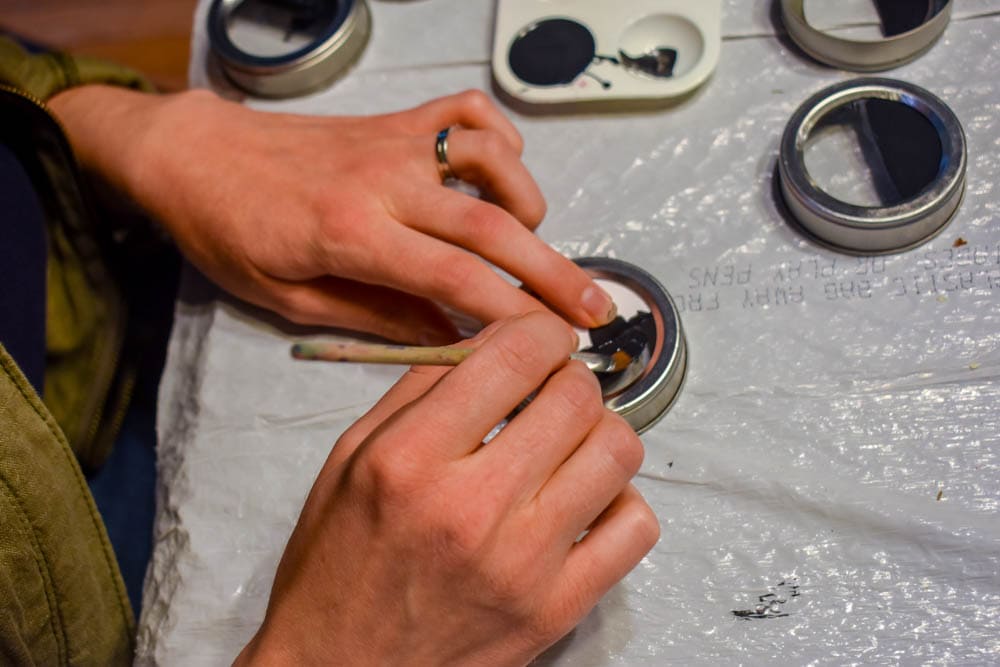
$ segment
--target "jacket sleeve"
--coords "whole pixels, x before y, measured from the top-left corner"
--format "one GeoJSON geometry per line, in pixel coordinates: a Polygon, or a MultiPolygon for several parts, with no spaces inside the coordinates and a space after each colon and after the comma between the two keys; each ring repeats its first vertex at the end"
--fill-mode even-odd
{"type": "Polygon", "coordinates": [[[99,83],[121,86],[149,92],[154,88],[144,77],[134,70],[91,57],[69,55],[57,52],[30,54],[12,38],[0,36],[0,83],[17,88],[44,102],[63,90],[80,85],[99,83]]]}

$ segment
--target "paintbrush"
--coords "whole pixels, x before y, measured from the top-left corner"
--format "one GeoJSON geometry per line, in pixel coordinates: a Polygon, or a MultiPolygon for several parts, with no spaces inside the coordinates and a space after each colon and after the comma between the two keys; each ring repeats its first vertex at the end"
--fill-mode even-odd
{"type": "MultiPolygon", "coordinates": [[[[465,359],[474,351],[470,348],[438,347],[364,343],[356,342],[299,342],[292,346],[291,353],[294,358],[305,360],[319,360],[337,362],[358,362],[390,364],[455,366],[465,359]]],[[[571,354],[569,358],[581,361],[594,373],[615,373],[624,370],[632,361],[632,356],[623,350],[619,350],[610,355],[590,352],[576,352],[571,354]]]]}

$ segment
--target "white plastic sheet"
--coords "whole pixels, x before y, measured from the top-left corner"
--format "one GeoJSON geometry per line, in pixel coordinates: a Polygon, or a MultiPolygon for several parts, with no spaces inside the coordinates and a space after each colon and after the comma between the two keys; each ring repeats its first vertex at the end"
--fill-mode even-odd
{"type": "MultiPolygon", "coordinates": [[[[671,413],[643,437],[648,454],[637,484],[662,521],[661,542],[576,630],[539,660],[539,664],[581,665],[930,663],[979,664],[1000,662],[1000,244],[1000,2],[960,0],[942,40],[920,59],[887,75],[919,84],[946,100],[963,123],[969,143],[968,189],[958,215],[944,233],[916,250],[883,258],[849,257],[812,245],[788,225],[774,199],[774,166],[779,138],[789,114],[813,91],[849,76],[808,61],[775,32],[771,3],[727,1],[721,62],[713,78],[693,97],[661,111],[611,115],[512,116],[526,140],[525,158],[550,203],[540,235],[568,255],[612,255],[640,265],[662,281],[679,304],[690,347],[689,377],[671,413]],[[734,615],[780,598],[780,616],[757,619],[734,615]]],[[[278,558],[310,485],[336,437],[390,386],[399,371],[390,368],[294,363],[287,352],[297,330],[223,295],[189,273],[180,301],[160,401],[160,490],[154,561],[146,580],[138,662],[171,665],[227,664],[260,623],[278,558]]],[[[251,106],[321,114],[370,113],[399,109],[468,87],[491,88],[488,64],[492,3],[440,0],[373,2],[374,35],[358,68],[331,89],[309,97],[251,106]]],[[[202,1],[196,17],[192,81],[208,83],[202,1]]]]}

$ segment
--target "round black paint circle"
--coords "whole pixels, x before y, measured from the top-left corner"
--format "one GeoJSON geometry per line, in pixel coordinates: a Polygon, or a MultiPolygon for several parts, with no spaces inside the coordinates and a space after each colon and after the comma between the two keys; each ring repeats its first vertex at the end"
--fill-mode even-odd
{"type": "Polygon", "coordinates": [[[552,18],[532,24],[521,31],[511,45],[508,56],[508,63],[515,76],[526,83],[537,86],[567,85],[583,72],[592,62],[596,52],[596,45],[593,35],[587,27],[575,21],[562,18],[552,18]]]}

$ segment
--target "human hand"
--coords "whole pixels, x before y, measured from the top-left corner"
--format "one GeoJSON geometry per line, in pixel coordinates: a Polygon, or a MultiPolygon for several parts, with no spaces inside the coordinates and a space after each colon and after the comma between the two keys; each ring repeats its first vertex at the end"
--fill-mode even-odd
{"type": "Polygon", "coordinates": [[[637,564],[658,539],[659,525],[650,508],[630,483],[644,456],[641,443],[626,422],[603,406],[597,378],[579,362],[566,360],[576,343],[565,323],[550,314],[532,313],[488,328],[472,342],[477,351],[453,370],[414,366],[372,410],[342,435],[318,476],[279,564],[264,623],[237,663],[387,665],[523,665],[572,629],[609,589],[637,564]],[[480,445],[487,433],[541,384],[537,396],[487,446],[480,445]]]}
{"type": "Polygon", "coordinates": [[[434,344],[453,341],[457,334],[438,302],[486,322],[544,307],[534,297],[503,280],[482,259],[504,269],[573,323],[589,327],[606,323],[615,315],[612,301],[583,271],[531,233],[545,215],[544,199],[520,158],[522,140],[514,127],[485,95],[475,90],[436,100],[411,110],[371,117],[318,117],[258,112],[201,90],[160,97],[102,86],[84,86],[57,95],[50,104],[63,121],[83,162],[129,195],[166,226],[188,259],[217,284],[243,299],[275,311],[298,323],[345,327],[411,343],[434,344]],[[455,174],[487,191],[493,204],[441,185],[435,157],[435,137],[439,129],[458,125],[448,138],[448,159],[455,174]]]}

